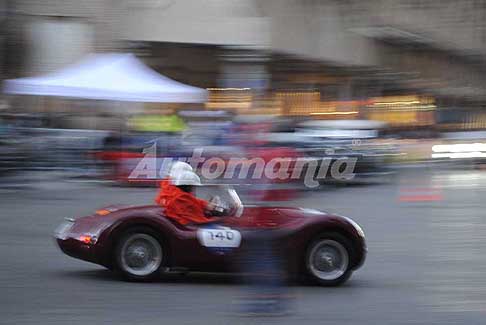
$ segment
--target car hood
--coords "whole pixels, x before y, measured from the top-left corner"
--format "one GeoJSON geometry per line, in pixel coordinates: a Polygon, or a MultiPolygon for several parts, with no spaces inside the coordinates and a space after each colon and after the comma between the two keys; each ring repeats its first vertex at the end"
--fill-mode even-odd
{"type": "Polygon", "coordinates": [[[135,207],[135,206],[130,205],[114,204],[116,205],[111,205],[103,207],[97,210],[96,209],[96,214],[99,215],[106,215],[111,213],[116,212],[120,210],[123,210],[135,207]]]}

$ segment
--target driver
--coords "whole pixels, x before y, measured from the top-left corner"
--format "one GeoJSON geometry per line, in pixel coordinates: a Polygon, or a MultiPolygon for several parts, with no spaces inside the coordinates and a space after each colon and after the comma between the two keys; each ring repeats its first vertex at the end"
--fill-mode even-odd
{"type": "Polygon", "coordinates": [[[172,167],[170,174],[170,178],[163,181],[161,185],[161,189],[155,201],[164,208],[166,216],[174,220],[183,225],[190,223],[202,224],[214,221],[215,219],[209,216],[215,208],[213,204],[201,199],[197,198],[193,193],[194,186],[201,186],[200,177],[193,171],[189,164],[186,166],[180,166],[176,165],[172,167]]]}

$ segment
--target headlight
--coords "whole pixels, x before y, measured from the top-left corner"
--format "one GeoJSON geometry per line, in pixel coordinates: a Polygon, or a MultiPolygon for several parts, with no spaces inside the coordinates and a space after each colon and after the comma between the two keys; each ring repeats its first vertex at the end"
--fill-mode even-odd
{"type": "Polygon", "coordinates": [[[86,244],[90,244],[92,245],[96,244],[98,238],[96,237],[98,236],[90,235],[81,235],[78,240],[86,244]]]}

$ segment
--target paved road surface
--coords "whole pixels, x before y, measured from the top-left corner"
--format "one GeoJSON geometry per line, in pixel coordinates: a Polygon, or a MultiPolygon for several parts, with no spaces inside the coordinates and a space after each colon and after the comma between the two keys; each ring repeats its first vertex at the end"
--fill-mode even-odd
{"type": "Polygon", "coordinates": [[[154,195],[154,189],[121,188],[88,183],[48,182],[36,184],[32,189],[0,191],[0,289],[0,324],[199,324],[342,324],[485,324],[486,313],[486,173],[470,171],[440,172],[419,171],[414,169],[402,173],[396,182],[385,185],[333,188],[317,192],[307,192],[297,201],[288,204],[324,209],[350,216],[363,226],[367,235],[370,253],[366,263],[345,286],[337,288],[298,286],[291,288],[295,296],[294,313],[284,318],[251,319],[234,316],[232,301],[243,290],[231,277],[195,276],[186,279],[146,284],[120,282],[104,269],[62,255],[50,237],[53,230],[63,217],[87,214],[108,203],[149,203],[154,195]],[[409,197],[434,200],[406,202],[409,197]]]}

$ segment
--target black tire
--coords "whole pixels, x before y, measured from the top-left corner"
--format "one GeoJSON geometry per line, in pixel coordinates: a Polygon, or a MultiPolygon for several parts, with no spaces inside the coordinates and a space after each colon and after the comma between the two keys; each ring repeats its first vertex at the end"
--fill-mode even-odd
{"type": "Polygon", "coordinates": [[[168,250],[161,237],[158,233],[151,229],[146,227],[137,227],[126,230],[119,238],[114,249],[114,257],[115,270],[126,280],[130,281],[145,282],[154,280],[160,278],[162,271],[168,260],[168,250]],[[134,265],[135,262],[141,265],[134,265]]]}
{"type": "Polygon", "coordinates": [[[324,286],[337,286],[342,284],[348,280],[352,274],[352,267],[354,259],[354,252],[353,247],[350,241],[342,235],[338,233],[329,232],[320,234],[316,239],[311,242],[307,249],[305,257],[305,269],[307,277],[312,283],[324,286]],[[317,256],[322,250],[324,255],[327,252],[331,256],[323,256],[319,257],[317,256]],[[340,264],[338,266],[334,265],[336,262],[340,264]],[[334,267],[336,270],[332,271],[334,267]],[[332,253],[333,251],[337,254],[332,253]]]}

